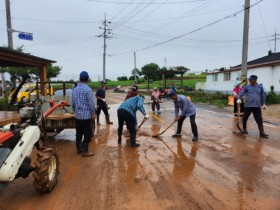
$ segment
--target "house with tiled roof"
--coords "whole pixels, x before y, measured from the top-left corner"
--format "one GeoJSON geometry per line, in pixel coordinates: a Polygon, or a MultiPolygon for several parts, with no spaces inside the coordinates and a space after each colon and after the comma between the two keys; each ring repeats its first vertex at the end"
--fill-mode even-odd
{"type": "MultiPolygon", "coordinates": [[[[269,51],[267,56],[262,57],[248,62],[248,77],[251,75],[258,75],[258,83],[262,83],[266,91],[270,91],[272,86],[273,86],[275,92],[280,94],[280,52],[276,53],[269,51]]],[[[240,81],[241,73],[241,65],[231,67],[228,69],[222,68],[218,70],[207,72],[207,77],[204,90],[208,92],[217,92],[217,91],[231,94],[233,87],[240,81]]]]}

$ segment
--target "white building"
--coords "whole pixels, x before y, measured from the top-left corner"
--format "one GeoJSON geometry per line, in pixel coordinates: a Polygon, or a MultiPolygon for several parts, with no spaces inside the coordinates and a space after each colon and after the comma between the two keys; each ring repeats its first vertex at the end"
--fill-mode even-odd
{"type": "MultiPolygon", "coordinates": [[[[268,55],[258,59],[248,62],[248,77],[251,75],[258,75],[258,83],[262,84],[267,92],[271,90],[271,86],[274,86],[274,91],[280,95],[280,53],[273,53],[269,51],[268,55]]],[[[237,82],[241,76],[241,65],[233,67],[227,69],[221,69],[217,71],[208,72],[206,81],[205,86],[205,91],[212,92],[223,92],[231,94],[232,90],[237,82]]]]}

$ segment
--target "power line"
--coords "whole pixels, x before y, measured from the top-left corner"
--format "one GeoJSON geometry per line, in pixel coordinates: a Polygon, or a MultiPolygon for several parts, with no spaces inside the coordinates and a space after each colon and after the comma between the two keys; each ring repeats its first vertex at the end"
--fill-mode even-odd
{"type": "Polygon", "coordinates": [[[268,35],[264,21],[261,10],[259,4],[258,7],[259,11],[262,21],[263,25],[266,35],[267,40],[270,50],[272,50],[268,37],[268,35]]]}
{"type": "Polygon", "coordinates": [[[85,24],[100,23],[100,20],[99,22],[95,21],[70,21],[58,20],[54,20],[40,19],[24,18],[12,17],[12,19],[19,20],[35,21],[42,22],[49,22],[54,23],[52,22],[59,23],[75,23],[79,24],[83,23],[85,24]]]}
{"type": "MultiPolygon", "coordinates": [[[[145,4],[180,4],[191,3],[198,2],[207,1],[205,0],[189,0],[187,1],[168,2],[160,2],[146,3],[142,3],[145,4]]],[[[92,1],[100,3],[113,4],[141,4],[138,2],[133,3],[127,2],[111,1],[107,1],[95,0],[89,0],[87,1],[92,1]]]]}
{"type": "Polygon", "coordinates": [[[130,1],[120,12],[119,12],[110,19],[110,21],[118,16],[126,10],[135,0],[130,1]]]}
{"type": "MultiPolygon", "coordinates": [[[[243,9],[241,10],[236,12],[232,14],[226,16],[211,23],[207,24],[204,26],[200,27],[196,29],[186,33],[172,38],[149,46],[135,50],[127,51],[128,52],[115,53],[111,54],[113,57],[113,55],[128,54],[134,52],[146,50],[157,46],[162,45],[169,42],[173,41],[194,33],[196,32],[204,29],[214,25],[222,21],[236,16],[245,10],[243,9]]],[[[261,0],[252,5],[249,7],[251,8],[263,1],[264,0],[261,0]]],[[[247,7],[246,9],[248,9],[247,7]]]]}

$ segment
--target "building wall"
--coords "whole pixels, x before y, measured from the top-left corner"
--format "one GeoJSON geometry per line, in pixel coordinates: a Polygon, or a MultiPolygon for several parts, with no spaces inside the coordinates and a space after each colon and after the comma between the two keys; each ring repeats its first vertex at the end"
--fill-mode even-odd
{"type": "MultiPolygon", "coordinates": [[[[270,91],[270,88],[273,84],[274,88],[274,91],[279,94],[280,94],[280,66],[278,65],[279,66],[263,67],[248,70],[248,77],[253,74],[258,76],[258,83],[262,83],[264,87],[267,92],[270,91]]],[[[225,81],[224,78],[224,72],[218,73],[218,81],[213,81],[213,74],[207,75],[207,77],[205,85],[205,91],[212,92],[217,92],[217,91],[231,94],[233,88],[237,82],[236,83],[236,78],[240,78],[241,74],[241,70],[239,71],[235,71],[231,72],[231,77],[230,81],[225,81]]]]}

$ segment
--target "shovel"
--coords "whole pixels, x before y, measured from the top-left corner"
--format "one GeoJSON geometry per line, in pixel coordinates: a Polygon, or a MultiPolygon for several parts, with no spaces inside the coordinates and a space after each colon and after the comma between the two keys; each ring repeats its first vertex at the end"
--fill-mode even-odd
{"type": "Polygon", "coordinates": [[[160,129],[160,126],[157,132],[156,134],[156,129],[153,130],[153,128],[154,128],[156,127],[152,127],[152,130],[153,134],[152,137],[157,137],[161,135],[167,131],[170,127],[178,121],[179,120],[176,120],[172,122],[165,130],[160,133],[158,133],[160,129]]]}
{"type": "Polygon", "coordinates": [[[147,118],[143,118],[142,122],[141,123],[138,127],[139,130],[143,124],[147,121],[147,118]]]}
{"type": "Polygon", "coordinates": [[[243,132],[243,131],[240,126],[239,124],[240,118],[240,105],[238,102],[238,107],[237,120],[237,124],[236,125],[238,129],[242,134],[243,132]]]}

